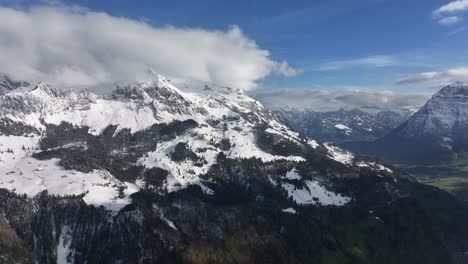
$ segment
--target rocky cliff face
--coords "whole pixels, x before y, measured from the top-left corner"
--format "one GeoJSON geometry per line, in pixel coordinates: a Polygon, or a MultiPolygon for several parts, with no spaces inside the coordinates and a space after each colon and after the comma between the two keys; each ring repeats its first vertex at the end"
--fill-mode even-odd
{"type": "Polygon", "coordinates": [[[194,84],[182,91],[161,76],[153,74],[148,81],[118,86],[110,95],[98,95],[86,90],[62,91],[45,84],[39,84],[29,89],[14,90],[0,96],[0,217],[0,233],[8,233],[11,240],[0,240],[16,250],[0,251],[0,260],[16,259],[20,263],[86,263],[328,263],[332,262],[377,263],[401,263],[459,261],[467,248],[464,207],[446,193],[415,183],[401,175],[390,166],[373,159],[356,156],[331,144],[321,144],[292,130],[271,112],[238,89],[194,84]],[[416,252],[431,252],[422,257],[416,252]],[[23,260],[14,257],[23,254],[23,260]]]}

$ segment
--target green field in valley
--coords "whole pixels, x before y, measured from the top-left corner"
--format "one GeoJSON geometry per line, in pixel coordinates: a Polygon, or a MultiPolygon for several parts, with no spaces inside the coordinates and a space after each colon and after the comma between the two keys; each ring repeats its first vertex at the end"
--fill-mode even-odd
{"type": "Polygon", "coordinates": [[[463,200],[468,201],[468,160],[464,159],[462,160],[458,160],[447,164],[429,165],[423,166],[419,165],[397,164],[397,167],[401,168],[404,171],[414,176],[421,182],[447,191],[452,193],[463,200]]]}

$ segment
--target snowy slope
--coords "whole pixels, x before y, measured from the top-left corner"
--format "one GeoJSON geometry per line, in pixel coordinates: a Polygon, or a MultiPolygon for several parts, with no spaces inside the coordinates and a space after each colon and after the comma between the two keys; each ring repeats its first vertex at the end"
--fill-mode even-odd
{"type": "Polygon", "coordinates": [[[96,171],[85,173],[65,170],[58,165],[58,160],[39,161],[31,157],[32,153],[39,148],[39,140],[49,124],[58,125],[64,121],[79,127],[89,127],[89,134],[98,135],[111,124],[117,126],[116,134],[120,129],[128,129],[132,132],[143,131],[154,124],[193,119],[200,125],[188,133],[161,144],[156,149],[140,159],[138,163],[148,168],[157,167],[168,170],[170,174],[167,180],[167,191],[177,190],[191,184],[201,184],[198,175],[205,174],[216,161],[216,156],[222,151],[220,146],[210,146],[210,142],[219,142],[223,139],[228,139],[231,143],[231,148],[224,152],[228,158],[243,158],[258,157],[265,161],[272,161],[276,159],[304,160],[300,157],[278,156],[267,153],[256,146],[254,130],[257,123],[266,122],[270,124],[269,131],[296,141],[300,140],[299,135],[291,131],[279,122],[274,115],[257,102],[245,95],[240,90],[218,87],[216,93],[204,87],[197,90],[185,93],[172,85],[162,76],[155,74],[147,81],[118,87],[111,96],[100,96],[85,90],[65,92],[58,91],[46,84],[40,83],[33,88],[25,91],[14,91],[1,96],[0,105],[0,117],[19,126],[28,126],[36,129],[36,134],[16,136],[8,135],[4,130],[0,140],[3,152],[0,156],[2,164],[0,171],[0,186],[12,190],[33,196],[46,188],[51,194],[62,195],[75,195],[87,193],[84,197],[85,201],[91,204],[102,205],[113,208],[129,202],[128,195],[138,190],[136,185],[120,182],[106,171],[96,171]],[[197,154],[207,162],[203,167],[194,166],[191,161],[177,162],[170,159],[171,150],[180,142],[187,143],[192,150],[207,148],[197,154]],[[119,199],[117,195],[118,185],[125,188],[125,198],[119,199]],[[213,126],[213,120],[219,124],[213,126]],[[113,188],[105,187],[113,184],[113,188]]]}
{"type": "MultiPolygon", "coordinates": [[[[274,180],[270,179],[271,182],[275,185],[280,185],[287,192],[289,197],[292,198],[295,203],[299,205],[316,204],[326,205],[341,206],[351,201],[351,198],[333,192],[328,190],[321,184],[317,181],[305,180],[303,186],[299,187],[292,183],[287,181],[298,181],[302,179],[302,177],[295,168],[285,174],[282,180],[287,180],[280,183],[274,180]]],[[[288,212],[292,213],[296,211],[287,210],[283,212],[288,212]]]]}
{"type": "Polygon", "coordinates": [[[0,187],[14,191],[20,194],[26,194],[29,196],[34,196],[40,192],[47,190],[49,194],[62,196],[69,195],[84,195],[83,199],[86,203],[99,206],[102,205],[111,210],[118,210],[129,203],[129,195],[139,190],[134,184],[120,182],[106,171],[94,171],[90,173],[84,173],[72,170],[66,170],[61,167],[58,159],[44,160],[45,161],[35,159],[30,155],[37,149],[39,138],[38,136],[0,136],[0,187]],[[125,197],[119,198],[118,194],[119,187],[124,190],[125,197]]]}
{"type": "MultiPolygon", "coordinates": [[[[306,159],[299,154],[290,154],[286,152],[270,152],[258,145],[259,135],[267,136],[280,147],[294,145],[300,148],[322,148],[329,153],[328,157],[349,166],[353,166],[354,156],[333,146],[320,144],[293,131],[286,126],[269,110],[253,99],[244,94],[242,90],[196,83],[186,85],[183,92],[157,73],[152,73],[148,80],[137,83],[118,85],[110,95],[99,95],[86,90],[60,91],[42,82],[30,89],[15,90],[0,96],[0,151],[0,187],[33,196],[44,190],[56,195],[84,195],[83,199],[87,204],[102,205],[111,210],[118,210],[131,201],[129,196],[146,184],[139,179],[134,183],[122,182],[101,166],[89,171],[65,170],[60,158],[37,160],[32,155],[45,151],[51,152],[56,149],[41,149],[41,141],[45,138],[50,141],[49,126],[59,126],[65,122],[73,125],[72,129],[85,128],[90,137],[99,137],[111,126],[115,126],[114,137],[124,130],[134,133],[140,132],[144,134],[156,124],[169,124],[175,121],[193,120],[197,124],[184,132],[163,140],[143,154],[128,154],[130,158],[139,155],[132,164],[146,169],[159,168],[169,172],[163,183],[166,192],[176,191],[191,185],[199,185],[206,194],[214,193],[201,179],[217,161],[217,157],[222,152],[227,159],[239,159],[258,158],[264,162],[283,161],[300,162],[306,159]],[[173,158],[178,148],[182,148],[191,158],[173,158]]],[[[89,146],[77,139],[75,141],[56,145],[58,152],[86,150],[89,146]]],[[[327,192],[314,182],[309,182],[305,185],[333,199],[321,204],[333,204],[334,196],[327,192]]],[[[125,157],[126,153],[133,145],[124,146],[112,151],[110,155],[125,157]]],[[[308,200],[299,204],[315,204],[308,200]]],[[[342,205],[346,202],[337,198],[342,205]]]]}

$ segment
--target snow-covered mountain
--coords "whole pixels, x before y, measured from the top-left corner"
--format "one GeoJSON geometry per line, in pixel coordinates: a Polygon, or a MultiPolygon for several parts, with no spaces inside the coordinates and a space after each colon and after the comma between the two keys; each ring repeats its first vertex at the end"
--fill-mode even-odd
{"type": "Polygon", "coordinates": [[[289,129],[270,111],[238,89],[203,85],[199,86],[193,85],[185,87],[186,91],[181,91],[160,75],[154,74],[146,81],[132,84],[118,85],[111,95],[98,95],[86,90],[61,91],[41,82],[30,89],[10,92],[0,96],[0,188],[5,188],[32,197],[44,190],[55,195],[76,195],[85,194],[83,198],[88,204],[103,205],[115,211],[130,203],[129,196],[147,185],[142,172],[129,176],[122,172],[134,170],[145,171],[160,169],[168,173],[160,190],[172,192],[197,184],[207,193],[213,192],[202,179],[217,162],[220,154],[229,159],[259,159],[263,162],[281,161],[295,163],[305,161],[304,154],[309,149],[323,148],[331,159],[349,164],[360,162],[348,153],[346,160],[342,160],[344,151],[328,145],[322,145],[289,129]],[[111,142],[129,135],[139,135],[131,143],[111,142]],[[97,161],[100,155],[111,161],[97,161]],[[104,138],[106,142],[95,143],[104,138]],[[157,137],[161,137],[160,142],[156,142],[157,137]],[[118,161],[122,164],[112,164],[118,161]]]}
{"type": "Polygon", "coordinates": [[[442,162],[452,158],[458,155],[462,155],[468,152],[468,84],[464,83],[456,83],[445,87],[435,94],[432,97],[421,109],[413,115],[404,123],[386,136],[370,144],[364,144],[363,146],[351,144],[351,149],[358,151],[364,150],[364,153],[376,153],[384,156],[390,159],[401,161],[407,161],[442,162]]]}
{"type": "Polygon", "coordinates": [[[414,112],[409,109],[401,109],[394,111],[372,107],[364,107],[348,110],[341,109],[341,110],[325,112],[318,112],[306,109],[298,109],[287,107],[274,110],[284,122],[305,135],[313,137],[321,142],[334,142],[338,144],[356,141],[372,141],[382,137],[407,120],[414,112]]]}
{"type": "Polygon", "coordinates": [[[460,130],[468,131],[468,84],[464,83],[456,83],[443,88],[438,92],[415,114],[407,122],[398,132],[401,136],[410,137],[436,137],[442,140],[448,148],[454,147],[453,142],[457,140],[460,130]]]}
{"type": "Polygon", "coordinates": [[[44,83],[12,90],[0,95],[0,262],[43,263],[329,263],[341,258],[350,262],[363,259],[362,263],[381,263],[392,257],[396,262],[422,260],[418,252],[432,252],[422,258],[425,263],[439,263],[448,258],[461,256],[467,250],[464,243],[439,238],[465,237],[467,215],[452,212],[463,212],[461,205],[444,192],[422,186],[407,179],[391,166],[373,158],[357,156],[330,143],[323,144],[292,130],[271,111],[238,89],[193,83],[177,88],[162,76],[154,73],[146,81],[118,85],[111,93],[99,94],[86,89],[62,90],[44,83]],[[451,221],[451,227],[456,226],[454,235],[441,221],[451,221]],[[427,202],[428,197],[437,199],[437,203],[427,202]],[[401,226],[405,227],[405,235],[400,235],[401,226]],[[356,235],[356,230],[363,230],[362,234],[356,235]],[[361,252],[379,252],[366,255],[361,252]]]}
{"type": "Polygon", "coordinates": [[[280,116],[283,121],[296,130],[321,142],[334,142],[339,144],[356,141],[372,141],[382,137],[404,122],[423,105],[431,97],[427,93],[410,93],[372,90],[364,91],[343,89],[339,90],[292,89],[254,94],[255,98],[271,109],[280,116]]]}

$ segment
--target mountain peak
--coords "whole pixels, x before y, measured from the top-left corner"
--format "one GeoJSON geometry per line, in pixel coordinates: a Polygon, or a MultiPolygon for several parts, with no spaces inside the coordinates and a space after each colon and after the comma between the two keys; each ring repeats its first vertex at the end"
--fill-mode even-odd
{"type": "Polygon", "coordinates": [[[448,85],[444,87],[438,92],[434,95],[435,98],[443,96],[441,97],[464,96],[468,96],[468,83],[460,82],[459,81],[452,84],[448,85]]]}
{"type": "Polygon", "coordinates": [[[57,91],[48,84],[47,84],[43,82],[39,82],[31,91],[33,93],[39,96],[45,96],[43,95],[50,97],[56,97],[57,95],[57,91]]]}
{"type": "Polygon", "coordinates": [[[462,124],[467,124],[468,120],[468,84],[460,82],[455,83],[444,87],[438,92],[416,113],[408,120],[407,127],[410,135],[429,135],[436,136],[440,138],[445,137],[449,137],[456,132],[452,130],[462,124]]]}
{"type": "Polygon", "coordinates": [[[438,92],[418,111],[409,118],[407,122],[403,124],[378,141],[373,147],[382,155],[392,160],[403,161],[433,162],[435,160],[450,159],[458,154],[467,152],[468,140],[465,133],[468,129],[468,84],[460,82],[456,82],[443,88],[438,92]]]}
{"type": "Polygon", "coordinates": [[[145,80],[138,82],[139,86],[143,88],[157,87],[158,88],[169,88],[167,87],[170,82],[170,81],[160,74],[156,71],[150,68],[147,71],[147,76],[145,80]]]}
{"type": "Polygon", "coordinates": [[[30,85],[31,84],[25,81],[20,81],[14,80],[7,75],[5,74],[0,74],[0,94],[2,94],[11,91],[20,87],[25,87],[30,85]]]}
{"type": "Polygon", "coordinates": [[[166,79],[161,75],[159,73],[152,69],[148,69],[147,72],[148,75],[147,80],[145,83],[155,84],[159,87],[165,86],[163,85],[166,81],[166,79]]]}

